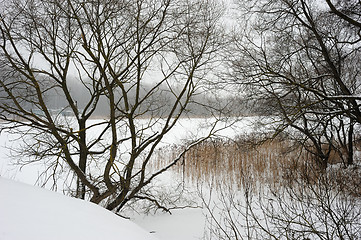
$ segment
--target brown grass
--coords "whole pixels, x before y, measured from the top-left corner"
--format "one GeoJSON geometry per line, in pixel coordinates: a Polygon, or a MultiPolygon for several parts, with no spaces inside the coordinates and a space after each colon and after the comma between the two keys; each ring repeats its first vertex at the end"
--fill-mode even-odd
{"type": "MultiPolygon", "coordinates": [[[[271,140],[261,141],[261,138],[256,136],[241,136],[236,141],[220,139],[210,140],[203,142],[189,150],[181,161],[173,169],[183,176],[185,180],[190,182],[209,181],[215,180],[219,183],[225,181],[235,184],[239,187],[243,186],[251,179],[262,184],[269,184],[275,187],[286,184],[292,184],[293,181],[302,179],[305,182],[312,184],[316,183],[323,171],[318,168],[313,156],[304,150],[294,142],[288,139],[282,138],[278,138],[271,140]]],[[[164,148],[158,150],[154,163],[156,168],[163,166],[184,150],[184,146],[174,146],[164,148]]],[[[344,173],[338,173],[336,179],[345,179],[344,173]]]]}
{"type": "MultiPolygon", "coordinates": [[[[256,138],[248,139],[240,138],[236,141],[228,140],[210,140],[203,142],[189,150],[175,169],[178,173],[182,174],[186,180],[193,181],[216,179],[222,181],[228,181],[235,182],[241,185],[243,176],[248,175],[252,172],[252,177],[256,178],[262,182],[267,182],[271,181],[277,183],[284,177],[280,167],[285,165],[290,166],[293,159],[298,158],[294,153],[290,153],[286,150],[292,146],[280,140],[266,141],[261,144],[257,142],[260,140],[256,138]]],[[[158,150],[154,167],[158,168],[165,164],[179,154],[184,148],[184,146],[173,146],[158,150]]]]}

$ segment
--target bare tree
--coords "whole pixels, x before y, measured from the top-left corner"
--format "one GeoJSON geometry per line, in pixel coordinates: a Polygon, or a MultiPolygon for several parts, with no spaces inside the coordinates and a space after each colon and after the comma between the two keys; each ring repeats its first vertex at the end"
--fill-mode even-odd
{"type": "Polygon", "coordinates": [[[241,22],[243,28],[234,35],[234,45],[230,47],[229,77],[254,100],[258,100],[262,105],[259,110],[266,115],[265,119],[274,127],[275,135],[287,132],[290,127],[289,136],[301,143],[304,149],[312,154],[323,170],[304,159],[297,159],[304,165],[304,169],[296,169],[290,166],[277,166],[284,179],[279,182],[272,182],[266,186],[256,179],[251,171],[243,171],[243,186],[237,189],[231,183],[229,188],[222,183],[217,197],[213,202],[203,197],[208,212],[211,238],[222,239],[360,239],[360,195],[359,186],[360,180],[358,167],[345,169],[339,166],[326,168],[335,150],[346,163],[353,164],[353,138],[361,119],[360,110],[360,52],[361,34],[360,1],[319,1],[305,0],[249,1],[239,1],[240,11],[244,11],[244,19],[249,20],[241,22]]]}
{"type": "MultiPolygon", "coordinates": [[[[76,196],[97,203],[102,203],[108,210],[121,209],[130,199],[144,199],[156,202],[154,198],[141,191],[157,176],[166,171],[179,160],[183,153],[166,166],[152,171],[147,167],[156,148],[165,136],[175,125],[202,84],[202,80],[210,76],[209,69],[216,60],[221,38],[217,22],[222,13],[214,2],[201,0],[189,1],[167,0],[162,1],[144,0],[133,1],[103,0],[30,0],[12,1],[4,1],[0,17],[0,43],[2,76],[0,80],[1,92],[0,117],[5,123],[2,128],[21,134],[23,141],[22,157],[30,156],[30,162],[45,161],[50,172],[48,176],[56,180],[59,175],[70,171],[78,181],[76,196]],[[106,101],[107,116],[100,120],[92,120],[102,101],[106,101]],[[66,100],[66,105],[54,110],[49,100],[57,96],[66,100]],[[76,95],[77,91],[84,93],[81,98],[76,95]]],[[[187,149],[202,139],[191,142],[187,149]]]]}
{"type": "Polygon", "coordinates": [[[351,1],[334,3],[330,1],[323,2],[303,0],[299,1],[287,0],[278,1],[243,1],[238,3],[244,12],[243,17],[249,20],[243,27],[242,31],[236,32],[234,37],[235,43],[231,48],[230,75],[236,84],[240,84],[245,91],[249,93],[250,98],[259,99],[266,109],[265,113],[274,117],[271,122],[277,123],[276,134],[290,127],[303,135],[313,147],[313,152],[320,160],[321,165],[327,166],[329,151],[337,145],[340,138],[348,140],[342,144],[348,147],[348,163],[352,163],[352,140],[354,133],[353,125],[361,123],[360,100],[360,72],[358,66],[360,62],[360,49],[361,45],[360,26],[359,1],[351,1]],[[343,136],[335,137],[343,131],[335,130],[341,123],[346,131],[343,136]]]}

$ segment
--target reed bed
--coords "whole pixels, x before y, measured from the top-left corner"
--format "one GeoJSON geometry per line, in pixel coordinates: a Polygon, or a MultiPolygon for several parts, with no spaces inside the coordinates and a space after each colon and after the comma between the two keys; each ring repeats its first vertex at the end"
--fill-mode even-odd
{"type": "MultiPolygon", "coordinates": [[[[190,149],[173,169],[186,181],[192,183],[206,182],[231,183],[240,188],[251,181],[259,183],[261,185],[267,184],[275,187],[301,180],[307,183],[316,183],[322,173],[316,166],[313,156],[303,150],[301,146],[287,138],[278,138],[270,140],[264,140],[259,136],[240,136],[236,140],[224,139],[212,139],[205,141],[190,149]]],[[[159,168],[165,165],[174,159],[181,152],[186,148],[182,145],[172,145],[158,150],[153,162],[153,167],[159,168]]],[[[344,181],[351,176],[350,172],[335,169],[334,174],[334,181],[344,181]]],[[[360,183],[352,184],[360,186],[361,180],[353,176],[349,181],[359,181],[360,183]]]]}
{"type": "MultiPolygon", "coordinates": [[[[178,173],[187,181],[193,182],[214,180],[232,182],[242,187],[245,176],[250,177],[262,183],[269,182],[277,184],[286,176],[283,170],[286,166],[289,168],[301,167],[299,164],[295,164],[300,157],[297,151],[289,151],[287,150],[294,147],[291,142],[278,139],[262,141],[256,137],[249,138],[239,137],[237,140],[213,139],[205,141],[190,149],[178,163],[174,169],[178,173]]],[[[175,158],[178,154],[184,150],[184,146],[180,145],[172,145],[172,146],[159,149],[153,162],[153,167],[159,168],[165,165],[175,158]]]]}

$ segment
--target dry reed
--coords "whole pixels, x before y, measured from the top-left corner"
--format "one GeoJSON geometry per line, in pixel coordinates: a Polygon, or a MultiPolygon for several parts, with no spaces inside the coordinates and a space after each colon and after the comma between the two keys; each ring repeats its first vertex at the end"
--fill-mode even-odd
{"type": "MultiPolygon", "coordinates": [[[[246,180],[252,179],[262,185],[266,183],[276,187],[282,184],[290,184],[293,180],[297,180],[301,179],[309,183],[315,183],[322,171],[315,167],[315,162],[311,155],[294,142],[286,138],[279,138],[263,141],[260,137],[254,136],[241,136],[236,140],[212,139],[201,143],[190,149],[176,166],[174,170],[183,176],[184,180],[189,182],[210,181],[216,180],[219,183],[224,181],[235,184],[239,187],[244,186],[246,180]]],[[[177,156],[180,152],[184,150],[184,146],[180,145],[172,145],[174,146],[163,148],[158,150],[153,163],[156,168],[162,167],[177,156]]],[[[338,177],[335,180],[344,178],[343,174],[338,173],[338,177]]]]}

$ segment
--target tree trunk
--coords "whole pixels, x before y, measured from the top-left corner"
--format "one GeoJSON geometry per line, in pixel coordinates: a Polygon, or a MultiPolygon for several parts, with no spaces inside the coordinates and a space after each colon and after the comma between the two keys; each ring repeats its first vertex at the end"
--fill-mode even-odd
{"type": "Polygon", "coordinates": [[[347,166],[349,166],[353,164],[353,126],[354,124],[351,120],[350,125],[350,127],[348,133],[348,149],[347,162],[347,166]]]}
{"type": "MultiPolygon", "coordinates": [[[[86,121],[82,119],[80,119],[79,122],[79,146],[80,150],[79,159],[79,167],[83,172],[85,176],[86,174],[87,157],[86,138],[86,130],[85,132],[86,125],[86,121]]],[[[77,193],[77,197],[81,199],[85,199],[85,190],[86,192],[85,185],[80,181],[82,180],[78,180],[77,193]]]]}

